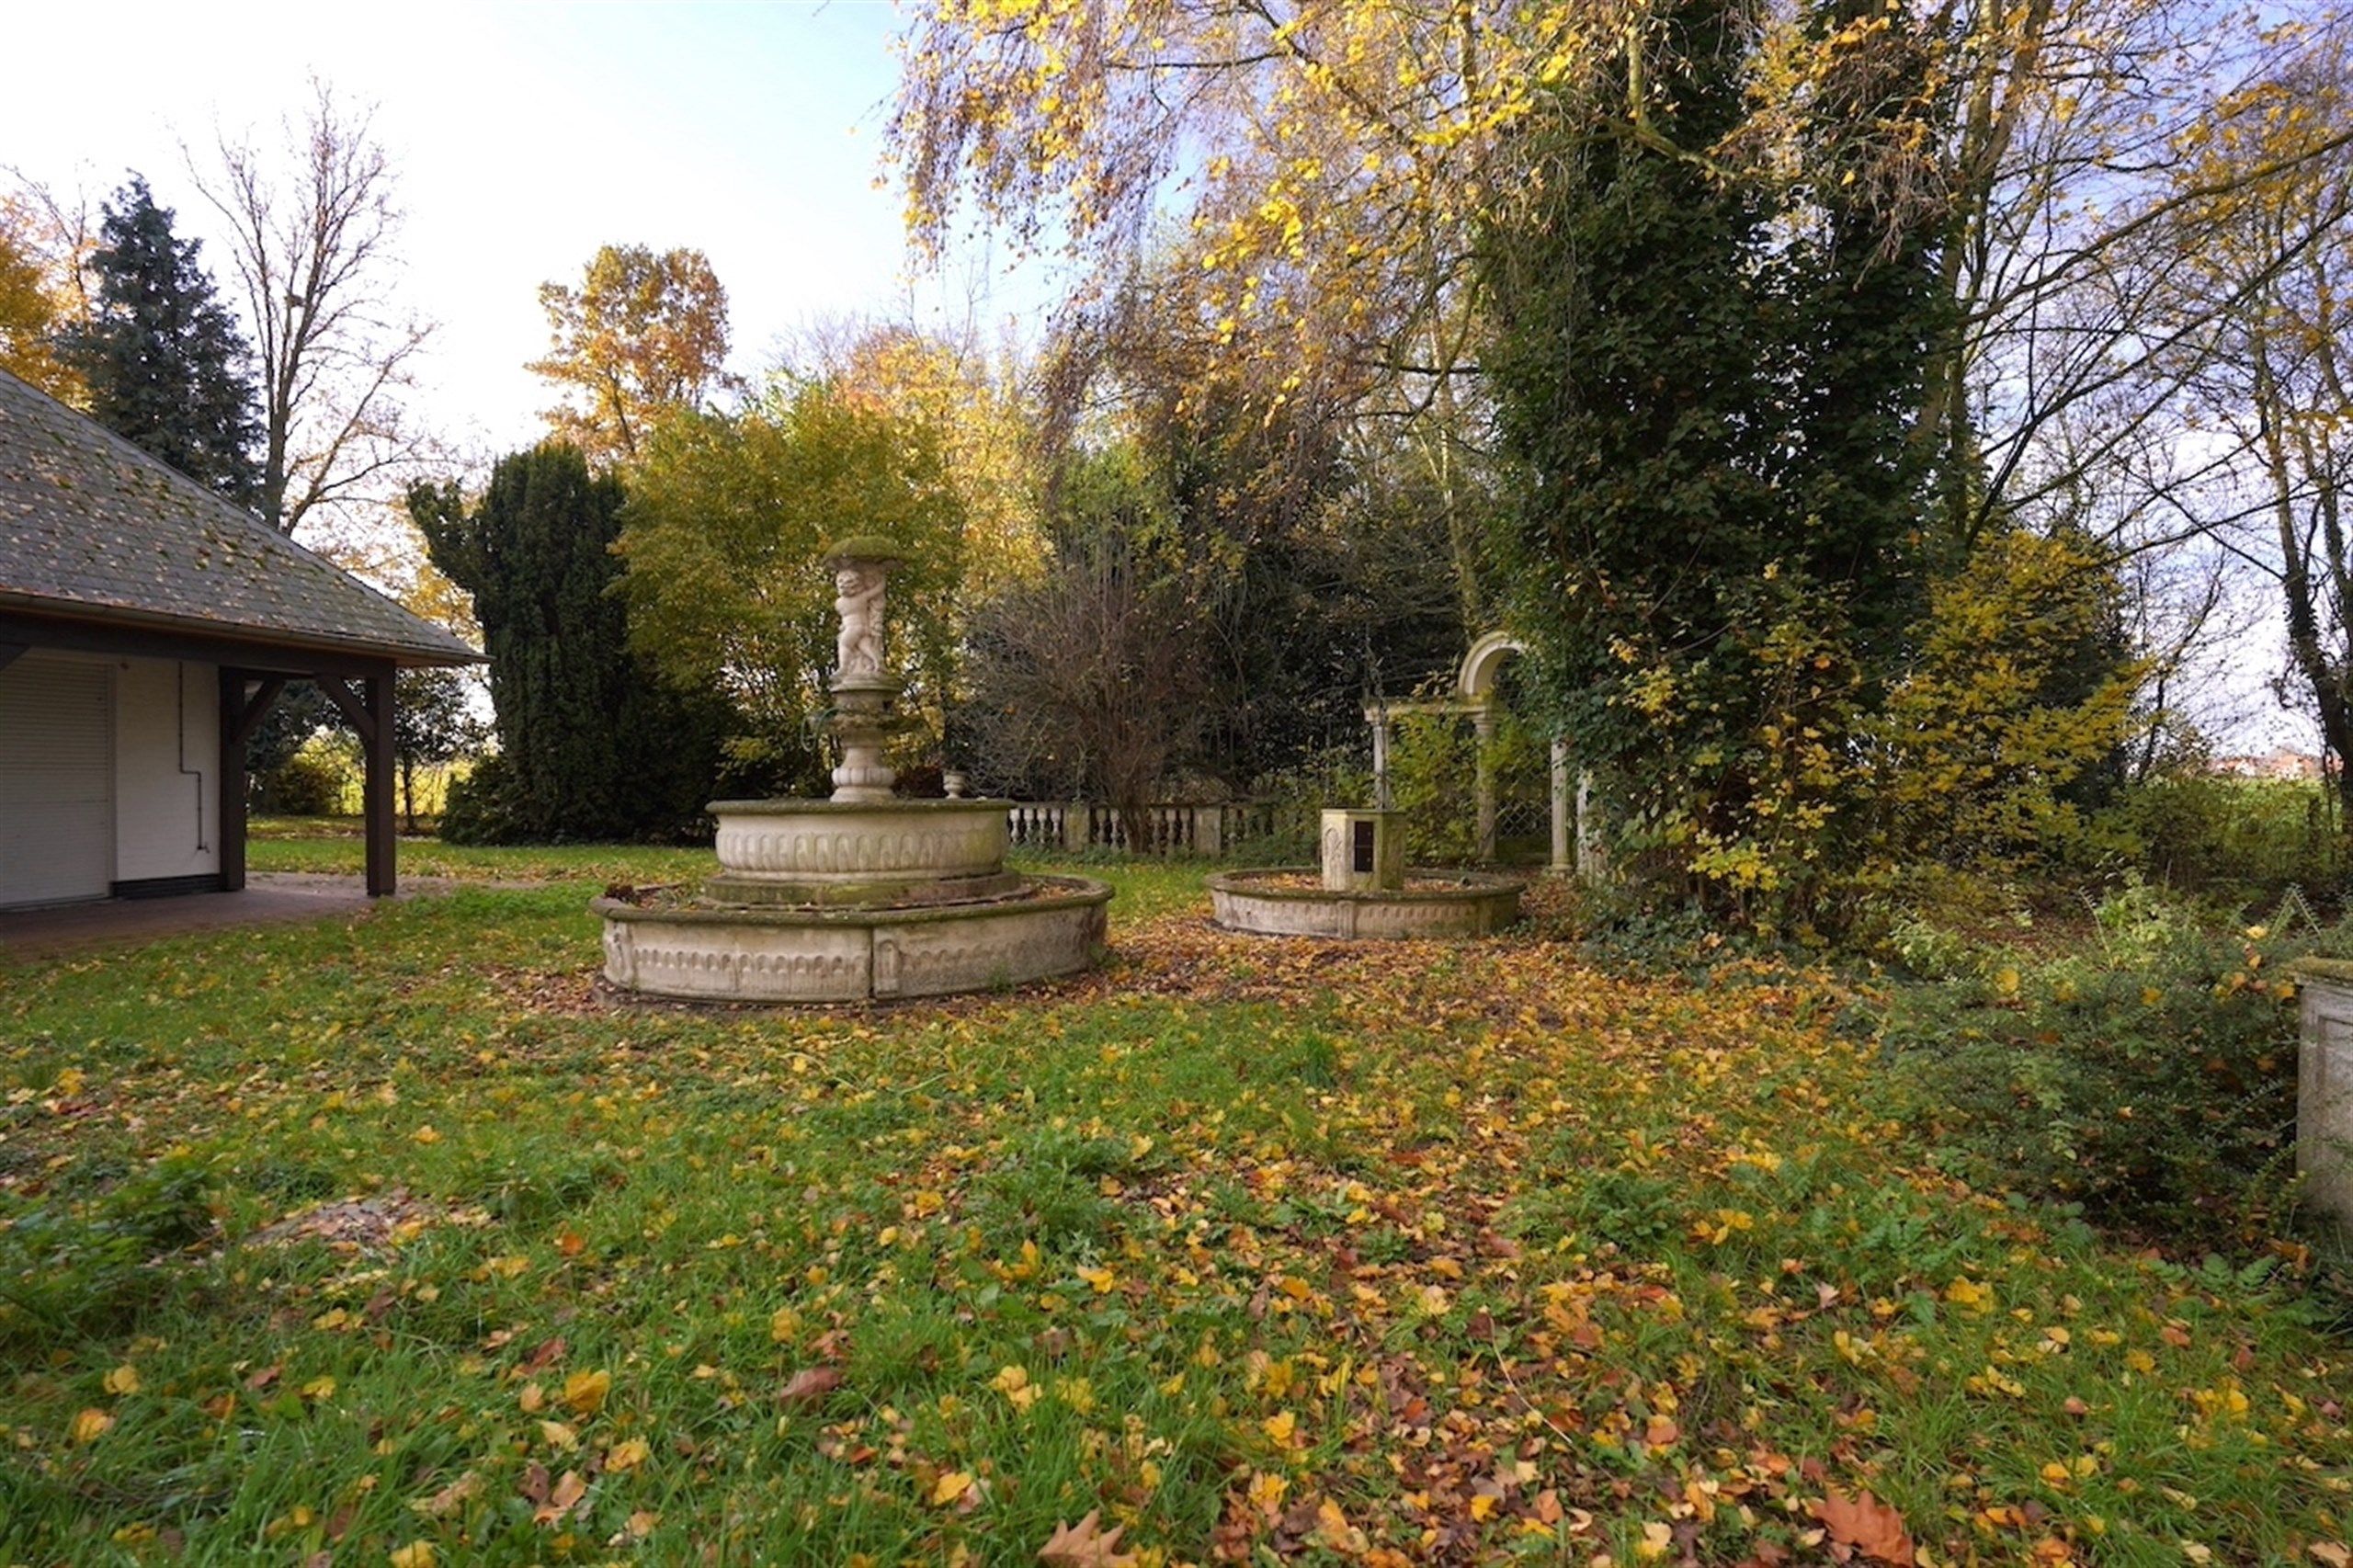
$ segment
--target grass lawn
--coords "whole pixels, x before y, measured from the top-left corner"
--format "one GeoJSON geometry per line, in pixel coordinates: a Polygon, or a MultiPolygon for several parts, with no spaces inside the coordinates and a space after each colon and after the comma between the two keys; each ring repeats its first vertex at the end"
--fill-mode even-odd
{"type": "MultiPolygon", "coordinates": [[[[2103,1242],[2066,1215],[1974,1193],[1939,1176],[1832,980],[1733,963],[1700,980],[1603,971],[1540,939],[1355,948],[1211,933],[1196,869],[1114,869],[1113,963],[1097,977],[1010,996],[841,1012],[697,1010],[614,1004],[593,990],[597,883],[677,880],[709,865],[699,851],[460,851],[404,845],[404,869],[512,883],[391,905],[356,921],[201,937],[0,973],[0,1562],[1035,1562],[1056,1528],[1094,1513],[1141,1562],[2347,1562],[2349,1347],[2258,1269],[2195,1267],[2103,1242]]],[[[358,840],[263,836],[255,869],[355,869],[358,840]]]]}

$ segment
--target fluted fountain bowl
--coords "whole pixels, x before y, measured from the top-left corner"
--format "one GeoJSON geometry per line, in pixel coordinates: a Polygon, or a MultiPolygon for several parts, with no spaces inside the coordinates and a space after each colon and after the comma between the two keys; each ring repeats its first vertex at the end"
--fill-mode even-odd
{"type": "Polygon", "coordinates": [[[1005,802],[983,800],[899,800],[867,802],[779,799],[711,802],[720,873],[704,883],[705,895],[716,903],[747,905],[897,905],[955,903],[999,895],[1018,886],[1018,878],[1003,870],[1008,827],[1005,802]]]}

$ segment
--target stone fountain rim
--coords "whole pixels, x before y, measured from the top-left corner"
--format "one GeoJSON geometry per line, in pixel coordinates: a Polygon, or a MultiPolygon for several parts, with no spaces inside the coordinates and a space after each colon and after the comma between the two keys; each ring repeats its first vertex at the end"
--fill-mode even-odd
{"type": "Polygon", "coordinates": [[[590,911],[603,918],[626,924],[649,923],[743,926],[851,928],[944,924],[1010,913],[1041,913],[1108,903],[1116,891],[1108,883],[1086,878],[1031,876],[1022,892],[954,903],[922,905],[751,906],[641,905],[608,897],[593,899],[590,911]],[[1066,891],[1034,897],[1030,890],[1051,887],[1066,891]]]}
{"type": "Polygon", "coordinates": [[[1455,885],[1440,888],[1382,890],[1270,886],[1263,879],[1302,876],[1321,877],[1320,866],[1261,868],[1212,873],[1206,879],[1210,890],[1280,902],[1387,904],[1466,902],[1510,892],[1516,894],[1525,891],[1525,880],[1506,874],[1424,867],[1407,868],[1405,876],[1446,877],[1455,885]]]}
{"type": "Polygon", "coordinates": [[[705,812],[712,815],[780,815],[932,814],[959,812],[1003,813],[1011,802],[986,798],[898,798],[871,801],[846,801],[817,798],[776,797],[767,799],[718,801],[706,803],[705,812]]]}

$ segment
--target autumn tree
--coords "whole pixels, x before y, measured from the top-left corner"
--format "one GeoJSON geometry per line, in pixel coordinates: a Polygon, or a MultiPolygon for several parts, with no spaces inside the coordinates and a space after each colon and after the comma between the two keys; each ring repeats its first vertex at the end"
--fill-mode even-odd
{"type": "Polygon", "coordinates": [[[70,316],[60,281],[38,236],[39,219],[23,196],[0,197],[0,367],[54,397],[78,403],[85,394],[79,381],[58,353],[58,343],[70,316]]]}
{"type": "Polygon", "coordinates": [[[725,291],[701,251],[681,247],[656,254],[648,246],[607,244],[597,250],[576,288],[552,282],[542,284],[539,297],[552,333],[550,354],[528,367],[565,393],[566,401],[546,413],[551,429],[601,464],[634,459],[651,424],[666,409],[698,409],[724,383],[729,326],[725,291]]]}
{"type": "Polygon", "coordinates": [[[231,263],[239,283],[261,370],[262,440],[259,510],[273,526],[290,534],[315,514],[357,502],[392,499],[429,452],[404,402],[414,364],[430,336],[431,325],[399,307],[393,297],[400,222],[394,173],[368,113],[341,103],[324,84],[314,84],[313,101],[302,124],[288,127],[283,148],[267,153],[247,142],[221,139],[210,168],[197,172],[199,187],[226,225],[231,263]]]}
{"type": "Polygon", "coordinates": [[[254,451],[258,433],[245,345],[199,261],[200,243],[176,237],[172,211],[156,204],[144,180],[134,175],[106,206],[98,245],[88,261],[97,281],[90,321],[69,330],[60,343],[60,358],[87,389],[90,414],[101,423],[231,502],[250,506],[259,500],[261,474],[254,451]]]}
{"type": "Polygon", "coordinates": [[[1021,364],[1010,351],[990,355],[972,334],[926,333],[904,323],[853,321],[835,322],[803,335],[789,356],[790,375],[827,383],[847,397],[867,402],[907,424],[923,427],[936,439],[944,477],[957,494],[962,513],[963,594],[976,601],[1039,572],[1046,549],[1040,516],[1042,454],[1035,438],[1034,400],[1021,364]]]}
{"type": "Polygon", "coordinates": [[[725,694],[747,723],[734,745],[739,761],[813,789],[824,772],[808,721],[824,709],[835,652],[832,575],[821,563],[826,546],[847,535],[884,535],[901,545],[908,559],[892,575],[889,652],[894,670],[907,680],[909,710],[930,716],[932,736],[954,677],[957,635],[949,608],[962,575],[964,513],[934,432],[833,382],[784,379],[733,415],[679,410],[658,421],[642,440],[617,549],[632,645],[674,685],[725,694]]]}
{"type": "MultiPolygon", "coordinates": [[[[2342,24],[2290,34],[2296,53],[2275,75],[2228,99],[2180,176],[2186,189],[2209,194],[2188,222],[2221,239],[2189,261],[2196,282],[2226,304],[2218,314],[2192,317],[2206,331],[2187,350],[2209,444],[2221,444],[2228,458],[2225,483],[2204,487],[2205,518],[2242,560],[2256,563],[2270,578],[2284,617],[2291,671],[2285,687],[2314,719],[2329,755],[2353,756],[2353,553],[2347,532],[2353,504],[2353,335],[2344,293],[2353,272],[2353,151],[2342,132],[2353,120],[2353,28],[2342,24]]],[[[2335,775],[2341,805],[2353,808],[2353,784],[2341,766],[2335,775]]]]}

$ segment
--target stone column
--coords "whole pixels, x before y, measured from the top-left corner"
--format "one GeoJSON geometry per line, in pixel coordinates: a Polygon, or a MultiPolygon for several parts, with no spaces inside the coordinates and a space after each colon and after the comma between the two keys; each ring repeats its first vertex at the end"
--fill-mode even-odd
{"type": "Polygon", "coordinates": [[[1476,809],[1477,812],[1477,858],[1483,864],[1494,861],[1496,852],[1497,810],[1492,751],[1498,723],[1492,707],[1482,707],[1474,712],[1476,809]]]}
{"type": "Polygon", "coordinates": [[[1580,878],[1598,881],[1607,872],[1600,825],[1593,801],[1593,776],[1590,770],[1581,770],[1577,777],[1575,801],[1576,836],[1575,869],[1580,878]]]}
{"type": "Polygon", "coordinates": [[[1550,762],[1551,847],[1550,869],[1555,874],[1571,870],[1571,824],[1572,808],[1569,777],[1569,746],[1565,738],[1555,736],[1551,743],[1550,762]]]}
{"type": "Polygon", "coordinates": [[[1367,717],[1371,725],[1372,743],[1373,803],[1374,809],[1385,811],[1394,809],[1389,773],[1389,756],[1391,735],[1389,718],[1384,709],[1368,710],[1367,717]]]}

